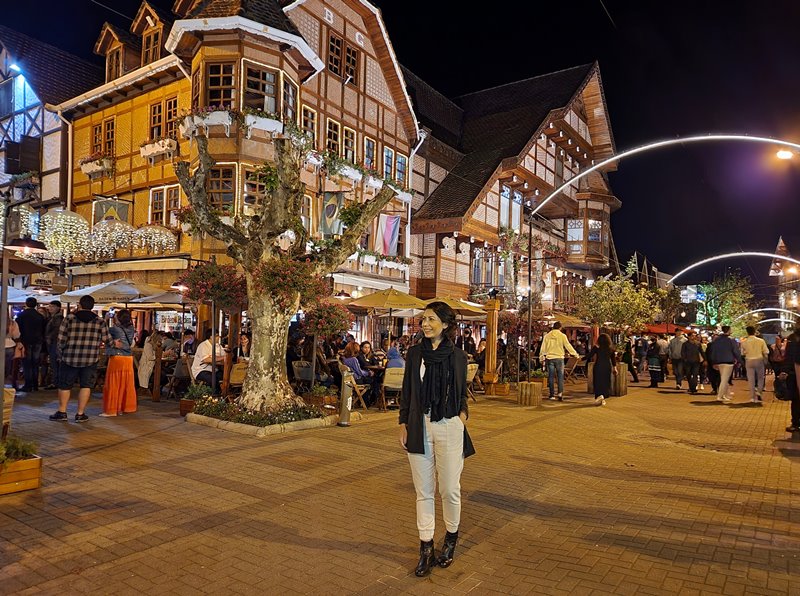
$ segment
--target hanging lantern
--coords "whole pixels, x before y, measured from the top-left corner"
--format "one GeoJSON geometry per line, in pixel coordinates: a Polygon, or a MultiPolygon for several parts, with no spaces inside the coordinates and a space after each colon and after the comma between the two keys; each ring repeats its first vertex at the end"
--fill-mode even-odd
{"type": "Polygon", "coordinates": [[[92,230],[87,251],[87,257],[94,260],[101,261],[107,261],[113,259],[116,255],[116,250],[130,248],[133,244],[135,228],[126,222],[116,219],[106,219],[95,224],[92,230]]]}
{"type": "Polygon", "coordinates": [[[48,251],[45,256],[46,259],[71,261],[77,256],[84,253],[88,247],[90,231],[89,222],[79,214],[62,208],[56,208],[41,216],[40,239],[46,244],[48,251]]]}
{"type": "Polygon", "coordinates": [[[142,226],[135,231],[133,243],[135,248],[146,251],[151,254],[161,254],[175,251],[177,247],[177,240],[174,234],[168,229],[162,226],[150,224],[142,226]]]}

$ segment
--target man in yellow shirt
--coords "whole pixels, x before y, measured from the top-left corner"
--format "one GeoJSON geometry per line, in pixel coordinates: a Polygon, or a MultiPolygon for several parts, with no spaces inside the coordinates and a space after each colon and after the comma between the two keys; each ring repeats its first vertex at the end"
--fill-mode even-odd
{"type": "Polygon", "coordinates": [[[543,339],[540,352],[540,358],[543,363],[546,363],[548,375],[549,399],[563,401],[564,367],[564,355],[566,351],[572,356],[578,358],[579,356],[577,352],[571,345],[565,334],[560,331],[561,327],[561,322],[555,322],[551,331],[546,334],[543,339]],[[558,392],[556,397],[554,384],[556,376],[558,380],[558,392]]]}
{"type": "Polygon", "coordinates": [[[740,348],[742,355],[745,360],[745,368],[750,391],[751,402],[756,403],[761,403],[765,384],[765,367],[769,354],[769,350],[765,342],[762,338],[755,336],[755,328],[749,325],[746,329],[748,337],[741,341],[740,348]]]}

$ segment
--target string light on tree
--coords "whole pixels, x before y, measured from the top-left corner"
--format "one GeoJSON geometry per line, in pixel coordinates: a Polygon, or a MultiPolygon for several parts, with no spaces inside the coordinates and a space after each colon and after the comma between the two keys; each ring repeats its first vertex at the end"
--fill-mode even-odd
{"type": "Polygon", "coordinates": [[[174,234],[168,229],[162,226],[149,224],[142,226],[135,231],[133,241],[134,247],[141,250],[145,250],[150,254],[162,254],[175,251],[177,247],[177,240],[174,234]]]}
{"type": "Polygon", "coordinates": [[[89,246],[90,229],[89,222],[77,213],[60,208],[49,211],[41,218],[41,239],[49,249],[44,258],[58,261],[62,259],[69,261],[86,252],[89,246]]]}
{"type": "Polygon", "coordinates": [[[87,252],[87,257],[94,260],[101,261],[107,261],[113,259],[116,255],[116,251],[120,249],[126,249],[131,247],[134,239],[135,228],[126,222],[116,219],[106,219],[95,224],[92,231],[87,252]]]}

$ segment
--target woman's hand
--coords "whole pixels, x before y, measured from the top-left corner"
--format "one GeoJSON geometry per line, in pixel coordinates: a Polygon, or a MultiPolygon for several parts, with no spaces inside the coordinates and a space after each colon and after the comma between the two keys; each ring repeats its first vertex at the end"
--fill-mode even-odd
{"type": "Polygon", "coordinates": [[[399,439],[401,446],[405,450],[407,450],[407,424],[400,424],[400,430],[399,439]]]}

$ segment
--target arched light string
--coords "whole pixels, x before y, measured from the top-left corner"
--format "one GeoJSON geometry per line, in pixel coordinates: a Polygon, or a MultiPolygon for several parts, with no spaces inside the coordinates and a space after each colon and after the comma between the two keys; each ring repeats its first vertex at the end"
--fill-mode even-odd
{"type": "Polygon", "coordinates": [[[773,138],[733,134],[710,134],[672,139],[650,143],[615,155],[583,171],[566,181],[551,193],[532,211],[530,215],[535,215],[542,207],[571,185],[593,172],[607,165],[620,160],[625,157],[663,147],[680,144],[714,141],[723,141],[727,140],[766,143],[800,150],[800,144],[773,138]]]}
{"type": "Polygon", "coordinates": [[[773,318],[769,319],[765,319],[760,321],[758,321],[758,325],[766,323],[779,322],[786,323],[797,324],[797,321],[789,319],[779,318],[773,318]]]}
{"type": "Polygon", "coordinates": [[[761,308],[752,310],[740,315],[733,320],[741,319],[749,315],[761,312],[774,311],[785,313],[795,316],[799,316],[796,312],[786,309],[774,307],[770,307],[766,308],[761,308]]]}
{"type": "Polygon", "coordinates": [[[741,252],[729,253],[718,255],[701,260],[694,263],[685,268],[673,276],[667,283],[672,285],[678,277],[691,270],[708,263],[720,260],[743,257],[765,257],[778,259],[784,261],[789,261],[794,263],[800,265],[800,260],[795,259],[784,255],[780,255],[773,253],[752,251],[750,252],[741,252]]]}

